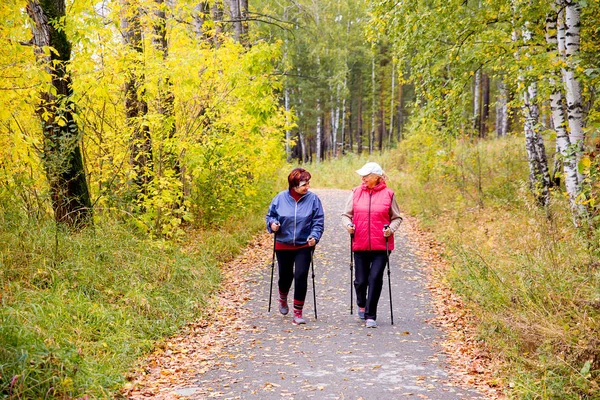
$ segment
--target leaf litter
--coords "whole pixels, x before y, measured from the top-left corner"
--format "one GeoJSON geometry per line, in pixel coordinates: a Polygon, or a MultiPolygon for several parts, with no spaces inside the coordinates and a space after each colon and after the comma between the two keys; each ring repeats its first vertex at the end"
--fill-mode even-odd
{"type": "MultiPolygon", "coordinates": [[[[239,306],[250,299],[251,286],[256,284],[254,278],[270,259],[272,248],[272,237],[265,233],[252,241],[241,256],[222,266],[222,289],[214,295],[207,307],[204,318],[188,325],[179,335],[158,344],[153,352],[144,359],[128,378],[130,382],[123,388],[122,393],[126,398],[134,400],[151,398],[167,400],[201,396],[205,398],[223,397],[224,392],[213,387],[225,388],[239,380],[224,374],[240,372],[231,361],[244,355],[228,353],[227,349],[240,343],[240,336],[248,332],[262,332],[264,328],[247,325],[249,310],[239,306]],[[216,368],[225,373],[212,385],[205,383],[199,386],[199,377],[216,368]]],[[[432,235],[419,228],[416,218],[405,216],[403,227],[412,242],[412,249],[424,263],[424,274],[437,316],[429,321],[445,332],[445,340],[441,343],[450,371],[450,378],[456,386],[478,389],[488,399],[504,399],[501,381],[493,375],[498,367],[484,345],[476,339],[475,327],[476,321],[460,300],[442,281],[441,274],[447,266],[441,256],[443,247],[433,239],[432,235]]],[[[261,390],[270,392],[281,386],[273,382],[265,382],[261,390]]],[[[300,389],[312,391],[323,391],[325,386],[306,385],[300,389]]],[[[282,397],[292,397],[296,394],[285,389],[280,392],[282,397]]],[[[408,337],[411,332],[403,331],[395,334],[408,337]]],[[[251,347],[263,345],[258,340],[250,343],[251,347]]],[[[352,370],[359,371],[364,367],[356,366],[352,370]]],[[[271,349],[267,347],[262,349],[266,354],[271,349]]],[[[281,380],[287,379],[282,372],[281,380]]],[[[283,365],[293,365],[286,361],[283,365]]],[[[282,332],[293,332],[287,329],[282,332]]]]}

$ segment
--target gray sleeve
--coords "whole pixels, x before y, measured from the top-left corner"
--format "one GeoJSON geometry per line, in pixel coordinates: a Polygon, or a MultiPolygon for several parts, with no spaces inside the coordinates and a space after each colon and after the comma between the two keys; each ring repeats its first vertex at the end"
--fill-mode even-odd
{"type": "Polygon", "coordinates": [[[348,225],[353,224],[353,193],[350,193],[350,194],[345,204],[343,213],[341,214],[341,218],[343,227],[347,227],[348,225]]]}
{"type": "Polygon", "coordinates": [[[390,225],[390,229],[394,232],[398,229],[403,220],[400,214],[400,211],[399,206],[397,202],[395,194],[394,194],[392,198],[392,203],[390,209],[390,216],[391,220],[390,225]]]}

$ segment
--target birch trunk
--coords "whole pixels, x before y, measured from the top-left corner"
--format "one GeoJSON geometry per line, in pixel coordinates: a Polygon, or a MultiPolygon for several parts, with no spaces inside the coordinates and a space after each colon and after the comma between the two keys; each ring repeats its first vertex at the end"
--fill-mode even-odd
{"type": "Polygon", "coordinates": [[[203,28],[204,24],[209,17],[210,9],[209,3],[205,1],[200,1],[194,8],[193,20],[192,22],[193,26],[193,30],[197,38],[201,38],[204,40],[208,40],[208,36],[203,28]]]}
{"type": "Polygon", "coordinates": [[[241,12],[239,0],[229,0],[230,16],[230,20],[232,21],[233,27],[234,38],[236,42],[241,43],[242,35],[243,34],[241,12]]]}
{"type": "Polygon", "coordinates": [[[340,136],[341,150],[341,154],[344,155],[345,154],[346,140],[345,136],[346,128],[345,130],[346,124],[346,100],[345,96],[342,100],[342,104],[341,123],[341,131],[340,136]]]}
{"type": "Polygon", "coordinates": [[[290,147],[291,139],[291,131],[289,128],[290,99],[289,90],[286,85],[284,92],[284,100],[286,115],[286,121],[285,140],[285,144],[286,158],[289,163],[291,160],[291,145],[290,147]]]}
{"type": "Polygon", "coordinates": [[[317,98],[316,112],[317,112],[315,139],[316,141],[316,145],[315,149],[316,155],[316,161],[318,164],[321,160],[322,141],[321,118],[321,104],[320,99],[317,98]]]}
{"type": "Polygon", "coordinates": [[[394,120],[394,111],[395,89],[395,68],[394,61],[392,61],[392,67],[391,84],[390,119],[389,123],[388,142],[389,143],[391,144],[393,136],[394,120]]]}
{"type": "Polygon", "coordinates": [[[211,12],[215,26],[215,29],[213,41],[215,48],[219,49],[221,42],[221,38],[223,31],[223,7],[222,0],[215,0],[211,8],[211,12]]]}
{"type": "Polygon", "coordinates": [[[339,128],[340,122],[340,107],[339,105],[340,101],[339,96],[340,98],[340,87],[338,83],[336,92],[335,109],[335,118],[332,119],[333,126],[332,131],[333,131],[332,140],[332,149],[333,157],[337,159],[338,152],[338,148],[337,133],[339,128]]]}
{"type": "Polygon", "coordinates": [[[398,85],[398,94],[397,117],[397,126],[398,124],[397,133],[397,139],[399,143],[402,139],[402,134],[404,121],[403,114],[403,107],[404,103],[403,94],[403,85],[399,84],[401,85],[398,85]]]}
{"type": "Polygon", "coordinates": [[[362,103],[362,90],[359,91],[357,110],[357,139],[356,137],[357,145],[357,154],[361,155],[363,146],[363,127],[362,108],[363,110],[362,103]]]}
{"type": "Polygon", "coordinates": [[[509,128],[509,121],[508,98],[508,92],[505,84],[503,80],[498,80],[497,85],[498,93],[496,107],[496,123],[495,127],[496,131],[498,137],[504,137],[507,135],[509,128]]]}
{"type": "MultiPolygon", "coordinates": [[[[570,141],[567,130],[564,109],[564,100],[560,82],[561,84],[560,74],[556,71],[552,71],[548,81],[553,90],[550,96],[550,106],[552,122],[556,135],[556,146],[555,175],[562,165],[564,173],[566,190],[569,197],[571,209],[574,213],[577,207],[576,202],[579,184],[575,159],[570,153],[570,141]]],[[[564,24],[562,20],[562,16],[556,13],[550,13],[546,20],[546,39],[548,44],[555,49],[560,56],[564,51],[564,24]],[[557,18],[562,21],[557,24],[557,18]]]]}
{"type": "Polygon", "coordinates": [[[248,32],[248,0],[240,0],[240,10],[241,24],[242,32],[241,39],[242,43],[247,44],[248,32]]]}
{"type": "Polygon", "coordinates": [[[372,83],[371,90],[372,101],[371,118],[371,129],[369,137],[369,154],[372,154],[374,149],[375,133],[375,124],[376,108],[375,91],[376,93],[375,86],[375,54],[373,50],[372,61],[372,70],[371,79],[372,83]]]}
{"type": "MultiPolygon", "coordinates": [[[[580,46],[580,5],[578,1],[573,1],[565,0],[564,5],[566,6],[564,11],[565,15],[565,44],[564,53],[566,66],[563,69],[563,76],[566,92],[566,100],[568,116],[569,134],[569,140],[574,152],[574,162],[577,167],[582,157],[584,148],[583,115],[582,96],[580,83],[575,74],[575,70],[580,46]]],[[[584,176],[577,171],[578,188],[577,193],[581,193],[581,186],[584,176]]]]}
{"type": "MultiPolygon", "coordinates": [[[[549,202],[549,193],[550,181],[546,153],[544,143],[538,127],[539,117],[539,108],[537,104],[537,83],[531,82],[527,86],[523,94],[523,105],[522,109],[524,118],[524,129],[530,174],[529,175],[530,187],[539,205],[546,207],[549,202]]],[[[523,43],[529,42],[531,34],[525,27],[523,30],[523,43]]],[[[516,41],[516,32],[512,38],[516,41]]],[[[525,79],[519,78],[523,81],[525,79]]]]}
{"type": "Polygon", "coordinates": [[[36,0],[29,0],[26,5],[26,11],[32,21],[31,27],[33,38],[34,51],[39,61],[51,77],[53,90],[40,92],[41,103],[36,110],[42,124],[43,138],[41,157],[50,188],[50,194],[55,221],[76,228],[90,224],[92,215],[92,207],[80,145],[82,135],[72,112],[75,108],[72,98],[73,93],[71,77],[67,70],[71,55],[71,46],[64,29],[58,29],[57,22],[65,17],[65,0],[56,0],[40,2],[36,0]],[[50,46],[54,51],[45,53],[50,46]]]}

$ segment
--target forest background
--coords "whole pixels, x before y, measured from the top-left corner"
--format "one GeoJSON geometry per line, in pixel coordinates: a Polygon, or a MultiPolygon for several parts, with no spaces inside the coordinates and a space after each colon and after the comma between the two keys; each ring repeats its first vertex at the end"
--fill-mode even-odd
{"type": "Polygon", "coordinates": [[[498,360],[497,383],[512,398],[549,399],[598,398],[600,393],[598,193],[599,2],[595,1],[477,1],[223,0],[7,0],[0,8],[0,398],[116,398],[140,356],[199,316],[220,281],[219,264],[236,255],[262,226],[269,198],[285,187],[285,176],[292,165],[307,165],[316,187],[351,188],[357,181],[353,171],[368,159],[382,163],[404,209],[435,233],[451,266],[443,278],[476,318],[479,340],[498,360]]]}

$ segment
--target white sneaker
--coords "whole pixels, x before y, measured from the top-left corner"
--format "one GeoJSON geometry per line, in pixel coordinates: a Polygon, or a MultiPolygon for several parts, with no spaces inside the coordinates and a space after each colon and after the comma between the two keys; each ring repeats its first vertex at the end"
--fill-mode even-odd
{"type": "Polygon", "coordinates": [[[306,322],[303,318],[302,315],[294,315],[292,322],[295,325],[306,324],[306,322]]]}
{"type": "Polygon", "coordinates": [[[377,326],[377,324],[375,320],[371,319],[367,319],[366,322],[365,326],[368,328],[376,328],[377,326]]]}

